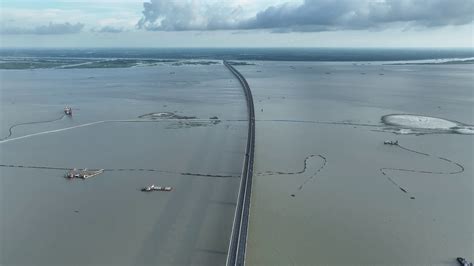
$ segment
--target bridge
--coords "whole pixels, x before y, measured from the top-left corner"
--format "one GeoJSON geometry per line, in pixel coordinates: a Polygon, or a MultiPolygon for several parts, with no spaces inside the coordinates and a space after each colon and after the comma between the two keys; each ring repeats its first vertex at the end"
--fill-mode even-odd
{"type": "Polygon", "coordinates": [[[234,219],[229,246],[227,258],[227,266],[244,265],[245,261],[246,243],[247,239],[250,203],[254,157],[255,135],[255,116],[253,98],[249,85],[243,76],[228,62],[224,60],[224,64],[239,81],[244,91],[247,103],[248,117],[248,135],[240,186],[234,219]]]}

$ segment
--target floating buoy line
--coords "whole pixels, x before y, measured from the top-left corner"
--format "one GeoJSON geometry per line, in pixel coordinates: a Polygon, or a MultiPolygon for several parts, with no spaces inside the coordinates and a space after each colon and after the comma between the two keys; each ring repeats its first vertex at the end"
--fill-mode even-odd
{"type": "Polygon", "coordinates": [[[28,122],[15,124],[9,127],[9,131],[8,135],[2,138],[0,138],[0,143],[8,139],[12,136],[14,128],[19,126],[30,125],[36,124],[49,123],[61,120],[67,115],[65,114],[64,114],[59,117],[54,119],[53,119],[41,121],[28,122]]]}
{"type": "MultiPolygon", "coordinates": [[[[389,115],[381,117],[384,124],[378,124],[347,122],[316,121],[306,120],[291,120],[287,119],[255,120],[261,122],[302,123],[330,125],[353,126],[381,128],[380,132],[400,134],[404,130],[403,123],[407,123],[410,126],[405,130],[411,134],[417,135],[430,134],[471,134],[470,130],[472,126],[453,121],[421,116],[409,115],[389,115]],[[440,125],[452,125],[448,123],[456,123],[456,127],[439,129],[431,127],[431,124],[440,125]],[[421,128],[416,128],[416,123],[421,121],[422,124],[421,128]]],[[[160,113],[152,113],[140,116],[139,119],[104,120],[86,123],[63,128],[34,133],[16,137],[12,137],[14,128],[21,126],[56,122],[68,115],[64,114],[56,118],[48,120],[28,122],[15,124],[9,127],[7,136],[0,138],[0,144],[27,138],[101,124],[108,123],[145,123],[168,122],[215,122],[216,118],[210,119],[199,119],[193,116],[180,116],[170,112],[164,112],[160,113]],[[149,117],[153,119],[142,119],[149,117]]],[[[406,151],[417,154],[422,156],[431,157],[450,163],[456,167],[457,171],[435,171],[385,167],[378,169],[382,174],[392,184],[405,194],[410,194],[406,188],[399,184],[389,172],[408,172],[424,174],[451,175],[458,174],[464,172],[464,167],[459,163],[446,158],[432,155],[404,147],[397,142],[394,146],[406,151]]],[[[304,180],[295,190],[301,191],[306,184],[317,176],[327,163],[327,159],[323,155],[317,154],[311,154],[304,159],[303,166],[301,170],[291,172],[275,171],[267,171],[255,174],[258,176],[281,175],[300,175],[306,173],[308,160],[317,157],[322,160],[321,166],[311,175],[304,180]]],[[[240,178],[240,175],[178,172],[156,169],[132,168],[108,168],[103,172],[128,171],[159,172],[187,176],[218,178],[240,178]]],[[[0,164],[1,167],[68,171],[72,169],[67,167],[41,166],[14,164],[0,164]]],[[[248,120],[242,119],[236,119],[220,120],[218,121],[237,122],[245,122],[248,120]]],[[[295,192],[290,196],[295,197],[295,192]]],[[[415,199],[411,195],[410,199],[415,199]]]]}
{"type": "MultiPolygon", "coordinates": [[[[213,178],[239,178],[241,175],[221,174],[213,174],[199,173],[181,172],[177,172],[165,170],[156,169],[136,168],[108,168],[104,169],[100,169],[104,172],[111,172],[126,171],[132,172],[136,171],[149,172],[156,172],[186,176],[210,177],[213,178]]],[[[7,164],[0,164],[0,167],[11,168],[35,169],[46,170],[55,170],[68,171],[72,169],[72,167],[64,167],[42,166],[27,165],[7,164]]],[[[88,169],[94,171],[99,169],[88,169]]]]}
{"type": "Polygon", "coordinates": [[[401,185],[395,180],[393,176],[389,175],[388,172],[409,172],[423,174],[446,175],[453,175],[458,174],[464,172],[464,166],[459,163],[446,158],[433,155],[408,148],[401,145],[397,143],[395,144],[391,144],[391,145],[399,148],[408,152],[416,154],[427,157],[430,157],[447,162],[455,166],[458,169],[455,171],[434,171],[413,169],[399,168],[384,167],[379,169],[383,176],[385,176],[389,182],[398,188],[399,190],[408,195],[410,195],[410,199],[416,199],[406,188],[401,185]]]}
{"type": "MultiPolygon", "coordinates": [[[[301,170],[297,171],[290,172],[276,171],[267,171],[255,174],[258,176],[262,176],[281,175],[299,175],[304,174],[307,170],[307,163],[309,159],[314,158],[319,158],[323,161],[321,165],[313,174],[308,177],[297,187],[297,191],[301,191],[306,184],[317,176],[321,170],[325,167],[327,163],[327,158],[322,155],[311,154],[305,158],[303,163],[303,167],[301,170]]],[[[291,194],[292,198],[296,196],[296,191],[295,193],[291,194]]]]}
{"type": "MultiPolygon", "coordinates": [[[[130,119],[128,120],[103,120],[57,129],[34,133],[16,137],[12,137],[14,128],[19,126],[54,122],[62,119],[68,114],[63,114],[57,118],[48,120],[20,123],[10,126],[8,135],[0,139],[0,144],[4,143],[37,136],[59,132],[106,123],[145,123],[168,122],[181,122],[184,120],[192,120],[193,122],[210,121],[214,123],[217,119],[214,117],[211,119],[197,119],[193,117],[178,116],[166,111],[165,116],[171,116],[161,120],[130,119]]],[[[134,168],[111,168],[107,169],[100,169],[105,172],[124,171],[131,171],[156,172],[181,175],[182,176],[191,176],[217,178],[240,178],[240,175],[224,174],[193,173],[187,172],[178,172],[156,169],[134,168]]],[[[11,164],[0,164],[0,167],[11,168],[36,169],[45,170],[53,170],[68,171],[72,169],[72,167],[41,166],[33,165],[11,164]]]]}

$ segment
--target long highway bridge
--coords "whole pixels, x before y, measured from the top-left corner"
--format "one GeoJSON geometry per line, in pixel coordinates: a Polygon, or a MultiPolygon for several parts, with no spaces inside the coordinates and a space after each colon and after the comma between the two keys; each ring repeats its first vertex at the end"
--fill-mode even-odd
{"type": "Polygon", "coordinates": [[[245,78],[228,62],[224,60],[224,64],[239,81],[244,91],[247,103],[248,117],[248,135],[242,174],[236,209],[234,219],[227,257],[227,265],[244,265],[245,261],[246,244],[248,231],[249,216],[252,181],[254,157],[255,135],[255,116],[253,98],[250,88],[245,78]]]}

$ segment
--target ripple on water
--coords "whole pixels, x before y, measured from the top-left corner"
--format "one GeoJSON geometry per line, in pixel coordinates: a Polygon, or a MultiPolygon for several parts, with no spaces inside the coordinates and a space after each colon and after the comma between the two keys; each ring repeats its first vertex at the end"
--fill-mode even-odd
{"type": "Polygon", "coordinates": [[[455,121],[439,118],[427,116],[407,114],[393,114],[389,115],[382,116],[382,122],[387,125],[399,127],[399,131],[413,131],[413,133],[445,133],[468,134],[474,134],[474,126],[465,124],[455,121]]]}

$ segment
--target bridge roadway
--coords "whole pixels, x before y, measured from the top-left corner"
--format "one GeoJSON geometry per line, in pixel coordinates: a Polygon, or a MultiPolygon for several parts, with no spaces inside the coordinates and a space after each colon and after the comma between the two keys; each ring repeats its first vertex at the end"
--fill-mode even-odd
{"type": "Polygon", "coordinates": [[[234,220],[228,251],[227,265],[244,265],[245,263],[246,242],[247,238],[251,193],[254,157],[255,135],[255,116],[253,98],[250,88],[245,78],[228,62],[224,60],[224,64],[239,81],[244,91],[247,103],[248,115],[248,134],[247,143],[240,187],[238,197],[234,220]]]}

